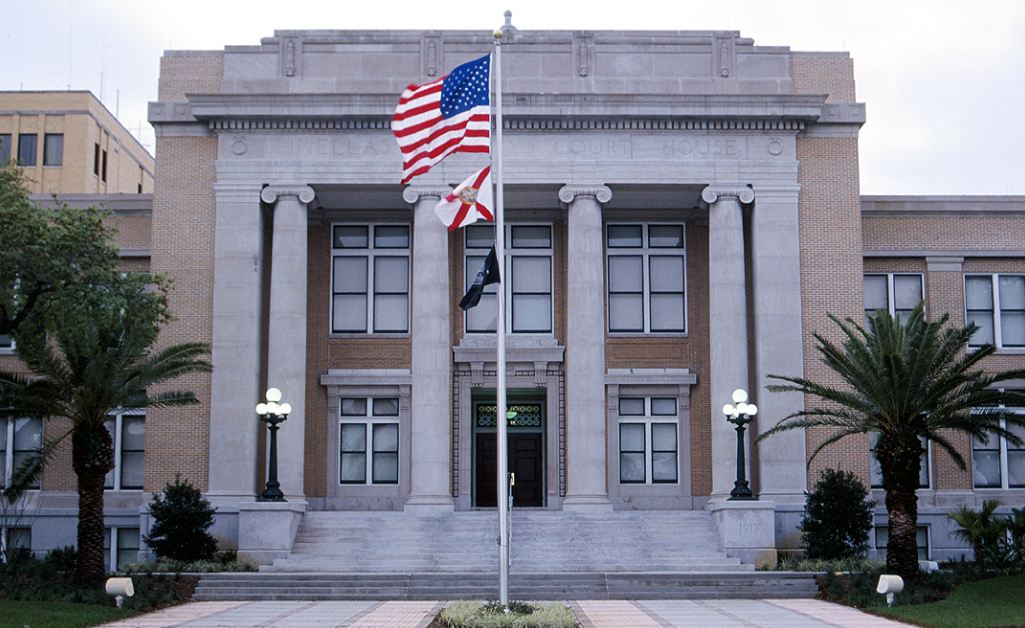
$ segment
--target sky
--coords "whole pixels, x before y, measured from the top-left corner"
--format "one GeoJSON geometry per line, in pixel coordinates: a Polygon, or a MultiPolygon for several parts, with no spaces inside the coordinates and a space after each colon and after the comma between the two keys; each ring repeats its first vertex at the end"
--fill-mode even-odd
{"type": "Polygon", "coordinates": [[[1025,3],[1018,0],[862,0],[854,3],[813,0],[635,0],[598,9],[593,2],[538,0],[466,0],[369,2],[282,0],[0,0],[5,26],[0,33],[0,90],[89,89],[153,152],[154,132],[146,120],[147,102],[156,100],[160,55],[166,49],[219,50],[228,45],[250,45],[283,29],[479,29],[487,33],[501,24],[507,8],[517,29],[736,30],[759,45],[788,46],[794,50],[849,51],[854,59],[858,101],[867,104],[867,121],[860,134],[860,169],[862,194],[1025,194],[1025,3]]]}

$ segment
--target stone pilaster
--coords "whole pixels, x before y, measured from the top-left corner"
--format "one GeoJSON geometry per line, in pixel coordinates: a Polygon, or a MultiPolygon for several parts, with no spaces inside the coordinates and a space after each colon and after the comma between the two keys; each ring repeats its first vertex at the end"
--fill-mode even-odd
{"type": "MultiPolygon", "coordinates": [[[[755,379],[752,395],[759,411],[751,432],[756,435],[766,431],[785,417],[804,408],[801,393],[766,393],[765,387],[775,382],[767,378],[769,374],[794,376],[803,374],[803,338],[798,209],[799,185],[784,186],[756,186],[757,200],[751,215],[752,290],[753,294],[755,379]]],[[[801,429],[778,434],[759,443],[751,460],[757,482],[754,487],[759,496],[780,502],[803,503],[807,483],[805,434],[801,429]]]]}
{"type": "Polygon", "coordinates": [[[412,398],[411,412],[410,491],[407,506],[439,506],[452,507],[451,484],[451,358],[448,249],[448,231],[433,210],[441,198],[450,192],[449,188],[408,187],[403,192],[403,200],[414,205],[412,255],[412,318],[411,322],[412,398]]]}
{"type": "Polygon", "coordinates": [[[750,188],[737,185],[732,187],[708,186],[702,192],[702,198],[709,206],[709,292],[712,447],[712,497],[723,497],[729,494],[736,478],[736,435],[731,424],[726,421],[720,410],[725,403],[730,403],[732,391],[738,388],[750,390],[748,380],[748,332],[744,230],[742,204],[754,201],[754,193],[750,188]]]}
{"type": "Polygon", "coordinates": [[[286,499],[302,498],[304,494],[304,453],[306,372],[307,298],[307,235],[308,229],[307,206],[314,198],[314,190],[308,186],[270,186],[263,189],[260,199],[273,206],[273,228],[269,318],[268,329],[268,386],[282,390],[283,401],[291,403],[292,411],[278,434],[278,477],[286,499]]]}
{"type": "Polygon", "coordinates": [[[567,327],[566,350],[566,382],[567,490],[564,507],[591,506],[608,507],[606,448],[605,369],[604,260],[601,204],[611,200],[611,189],[602,185],[588,186],[565,186],[559,190],[559,199],[568,205],[568,258],[570,262],[567,283],[567,310],[572,313],[572,320],[567,327]]]}
{"type": "Polygon", "coordinates": [[[260,398],[260,316],[263,246],[259,184],[216,183],[214,187],[216,202],[213,308],[209,476],[209,496],[226,504],[241,501],[251,501],[257,492],[258,433],[261,428],[254,411],[255,404],[260,398]]]}

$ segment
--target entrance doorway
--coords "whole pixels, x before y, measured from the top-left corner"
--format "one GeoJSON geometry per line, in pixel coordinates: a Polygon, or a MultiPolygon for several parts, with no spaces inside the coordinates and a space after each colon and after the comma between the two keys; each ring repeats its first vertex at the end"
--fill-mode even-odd
{"type": "MultiPolygon", "coordinates": [[[[509,471],[515,474],[515,484],[512,488],[514,507],[544,507],[545,452],[544,443],[544,399],[518,399],[507,404],[510,412],[515,413],[509,420],[508,435],[508,457],[509,471]]],[[[475,400],[473,408],[474,441],[474,507],[497,507],[497,436],[495,426],[495,405],[493,397],[489,400],[475,400]]]]}

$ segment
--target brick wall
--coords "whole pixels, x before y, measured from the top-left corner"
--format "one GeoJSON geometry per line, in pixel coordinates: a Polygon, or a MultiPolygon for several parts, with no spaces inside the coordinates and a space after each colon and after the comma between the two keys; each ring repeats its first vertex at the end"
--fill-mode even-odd
{"type": "Polygon", "coordinates": [[[790,52],[790,70],[795,92],[801,94],[827,94],[827,102],[856,102],[853,61],[847,53],[790,52]]]}
{"type": "MultiPolygon", "coordinates": [[[[158,139],[157,150],[161,165],[153,203],[152,232],[159,235],[152,244],[152,267],[155,272],[166,274],[172,282],[170,305],[176,318],[162,330],[159,342],[161,346],[185,342],[212,342],[212,310],[215,202],[214,191],[217,139],[212,137],[165,137],[158,139]]],[[[179,378],[165,388],[193,391],[201,402],[197,405],[170,409],[152,409],[147,416],[145,480],[145,490],[159,490],[178,473],[205,491],[208,478],[210,374],[196,374],[179,378]]]]}
{"type": "Polygon", "coordinates": [[[217,51],[172,51],[161,58],[158,91],[158,101],[183,102],[187,100],[185,94],[190,93],[219,93],[224,71],[223,65],[224,61],[223,52],[217,51]]]}
{"type": "Polygon", "coordinates": [[[969,213],[960,215],[900,216],[867,215],[862,221],[865,250],[927,250],[931,249],[976,251],[1018,249],[1025,247],[1021,226],[1022,220],[1020,215],[1001,216],[997,215],[974,215],[969,213]]]}

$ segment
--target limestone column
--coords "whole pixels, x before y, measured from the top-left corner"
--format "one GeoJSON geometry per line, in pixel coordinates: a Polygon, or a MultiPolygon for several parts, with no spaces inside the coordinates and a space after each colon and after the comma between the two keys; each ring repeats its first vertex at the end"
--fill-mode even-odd
{"type": "Polygon", "coordinates": [[[451,375],[452,361],[450,316],[448,231],[433,210],[441,198],[451,192],[449,188],[407,187],[403,193],[404,200],[414,205],[412,255],[411,322],[412,356],[410,490],[407,506],[441,506],[451,508],[454,502],[451,493],[451,375]]]}
{"type": "MultiPolygon", "coordinates": [[[[786,416],[803,409],[803,395],[799,393],[765,393],[765,386],[775,383],[768,375],[803,375],[803,338],[798,209],[799,186],[795,185],[756,186],[757,201],[753,209],[751,231],[755,366],[756,379],[753,386],[759,411],[751,430],[752,434],[765,432],[786,416]]],[[[753,474],[758,480],[756,488],[761,499],[803,504],[807,485],[805,433],[799,429],[778,434],[761,442],[752,457],[753,474]]]]}
{"type": "Polygon", "coordinates": [[[308,229],[307,206],[314,198],[314,190],[308,186],[268,186],[261,193],[261,199],[273,207],[273,229],[268,331],[268,387],[280,388],[283,401],[291,404],[292,412],[278,433],[278,477],[282,490],[289,502],[304,497],[304,453],[306,370],[307,311],[307,235],[308,229]]]}
{"type": "Polygon", "coordinates": [[[260,397],[260,308],[262,277],[263,242],[259,183],[218,183],[214,186],[216,205],[212,339],[211,353],[213,367],[210,396],[209,495],[222,512],[236,508],[239,501],[252,501],[256,493],[259,423],[253,409],[260,397]]]}
{"type": "Polygon", "coordinates": [[[592,506],[609,507],[607,489],[605,363],[604,259],[602,221],[602,204],[611,200],[611,189],[602,185],[589,186],[565,186],[559,190],[559,199],[568,205],[568,248],[567,311],[571,313],[567,326],[566,349],[566,425],[567,469],[565,507],[592,506]]]}
{"type": "Polygon", "coordinates": [[[712,497],[723,497],[729,494],[736,478],[736,432],[721,413],[722,405],[731,402],[731,392],[739,387],[750,391],[748,379],[748,329],[743,216],[741,203],[750,203],[755,198],[752,189],[739,186],[732,187],[708,186],[702,192],[702,198],[709,206],[709,289],[711,398],[712,416],[712,497]]]}

